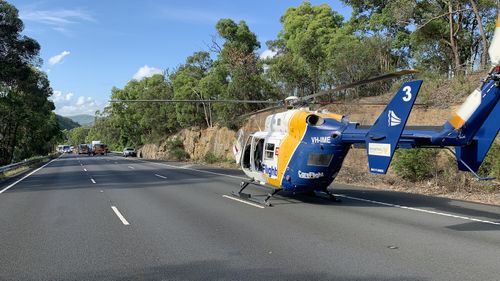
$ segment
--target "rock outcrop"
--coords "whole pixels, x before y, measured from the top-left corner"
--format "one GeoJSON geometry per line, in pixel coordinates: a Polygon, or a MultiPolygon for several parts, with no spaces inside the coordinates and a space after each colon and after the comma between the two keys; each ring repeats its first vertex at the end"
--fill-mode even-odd
{"type": "Polygon", "coordinates": [[[233,159],[232,146],[236,137],[236,132],[224,127],[216,127],[204,129],[200,129],[199,127],[194,127],[192,128],[184,129],[163,141],[159,144],[145,144],[139,151],[139,156],[147,159],[170,160],[175,160],[175,157],[170,150],[168,143],[176,139],[180,140],[183,144],[185,150],[191,160],[198,160],[202,159],[210,152],[216,156],[225,159],[233,159]]]}

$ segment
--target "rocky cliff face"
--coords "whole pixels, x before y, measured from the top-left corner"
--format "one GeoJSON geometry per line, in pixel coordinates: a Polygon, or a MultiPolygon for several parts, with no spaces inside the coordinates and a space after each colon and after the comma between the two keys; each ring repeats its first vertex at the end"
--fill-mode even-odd
{"type": "Polygon", "coordinates": [[[191,160],[198,160],[203,159],[205,155],[209,152],[220,158],[233,158],[232,147],[236,136],[236,132],[224,127],[223,128],[217,127],[202,129],[198,127],[192,127],[194,128],[184,129],[174,135],[167,138],[166,140],[159,144],[145,144],[139,151],[139,156],[148,159],[172,160],[176,159],[169,149],[168,142],[178,138],[183,144],[185,150],[191,160]]]}

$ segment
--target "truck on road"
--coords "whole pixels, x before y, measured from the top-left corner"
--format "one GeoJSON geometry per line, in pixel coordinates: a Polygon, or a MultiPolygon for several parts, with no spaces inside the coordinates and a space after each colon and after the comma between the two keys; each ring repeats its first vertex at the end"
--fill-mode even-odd
{"type": "Polygon", "coordinates": [[[92,141],[91,146],[91,150],[93,155],[99,154],[102,155],[106,155],[108,151],[107,149],[107,145],[104,144],[99,141],[92,141]]]}

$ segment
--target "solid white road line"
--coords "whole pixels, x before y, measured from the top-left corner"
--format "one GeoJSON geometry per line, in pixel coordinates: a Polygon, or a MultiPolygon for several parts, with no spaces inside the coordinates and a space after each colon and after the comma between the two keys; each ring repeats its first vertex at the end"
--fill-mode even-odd
{"type": "Polygon", "coordinates": [[[96,182],[92,177],[91,179],[92,183],[96,184],[96,182]]]}
{"type": "Polygon", "coordinates": [[[40,167],[26,175],[20,179],[13,183],[1,190],[0,189],[0,194],[1,194],[14,186],[28,177],[42,169],[54,161],[60,158],[60,157],[57,158],[52,160],[40,167]]]}
{"type": "Polygon", "coordinates": [[[236,201],[249,205],[255,207],[263,209],[266,207],[253,203],[240,199],[230,196],[226,195],[222,195],[222,197],[236,201]]]}
{"type": "Polygon", "coordinates": [[[154,175],[156,176],[163,179],[167,179],[167,177],[157,174],[154,175]]]}
{"type": "Polygon", "coordinates": [[[123,216],[117,208],[116,206],[111,206],[111,207],[114,212],[124,225],[129,225],[129,223],[123,216]]]}
{"type": "Polygon", "coordinates": [[[136,169],[134,167],[130,166],[128,166],[128,168],[132,169],[136,169]]]}
{"type": "Polygon", "coordinates": [[[470,217],[456,215],[448,213],[439,212],[423,209],[405,206],[394,204],[386,203],[378,201],[371,200],[360,198],[345,195],[339,194],[334,194],[335,196],[364,202],[381,205],[385,206],[392,207],[409,210],[419,212],[449,217],[465,220],[483,223],[489,224],[498,225],[500,226],[500,222],[496,222],[478,219],[470,217]]]}

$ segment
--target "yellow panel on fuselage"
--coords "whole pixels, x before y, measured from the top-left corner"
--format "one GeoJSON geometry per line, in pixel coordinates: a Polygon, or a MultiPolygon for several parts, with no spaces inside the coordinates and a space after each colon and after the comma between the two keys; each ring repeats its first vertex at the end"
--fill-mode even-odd
{"type": "Polygon", "coordinates": [[[306,117],[311,114],[311,112],[303,111],[296,111],[290,119],[289,124],[288,134],[282,141],[279,148],[277,178],[268,178],[268,183],[273,186],[280,188],[284,173],[293,154],[300,143],[301,142],[307,128],[306,117]]]}

